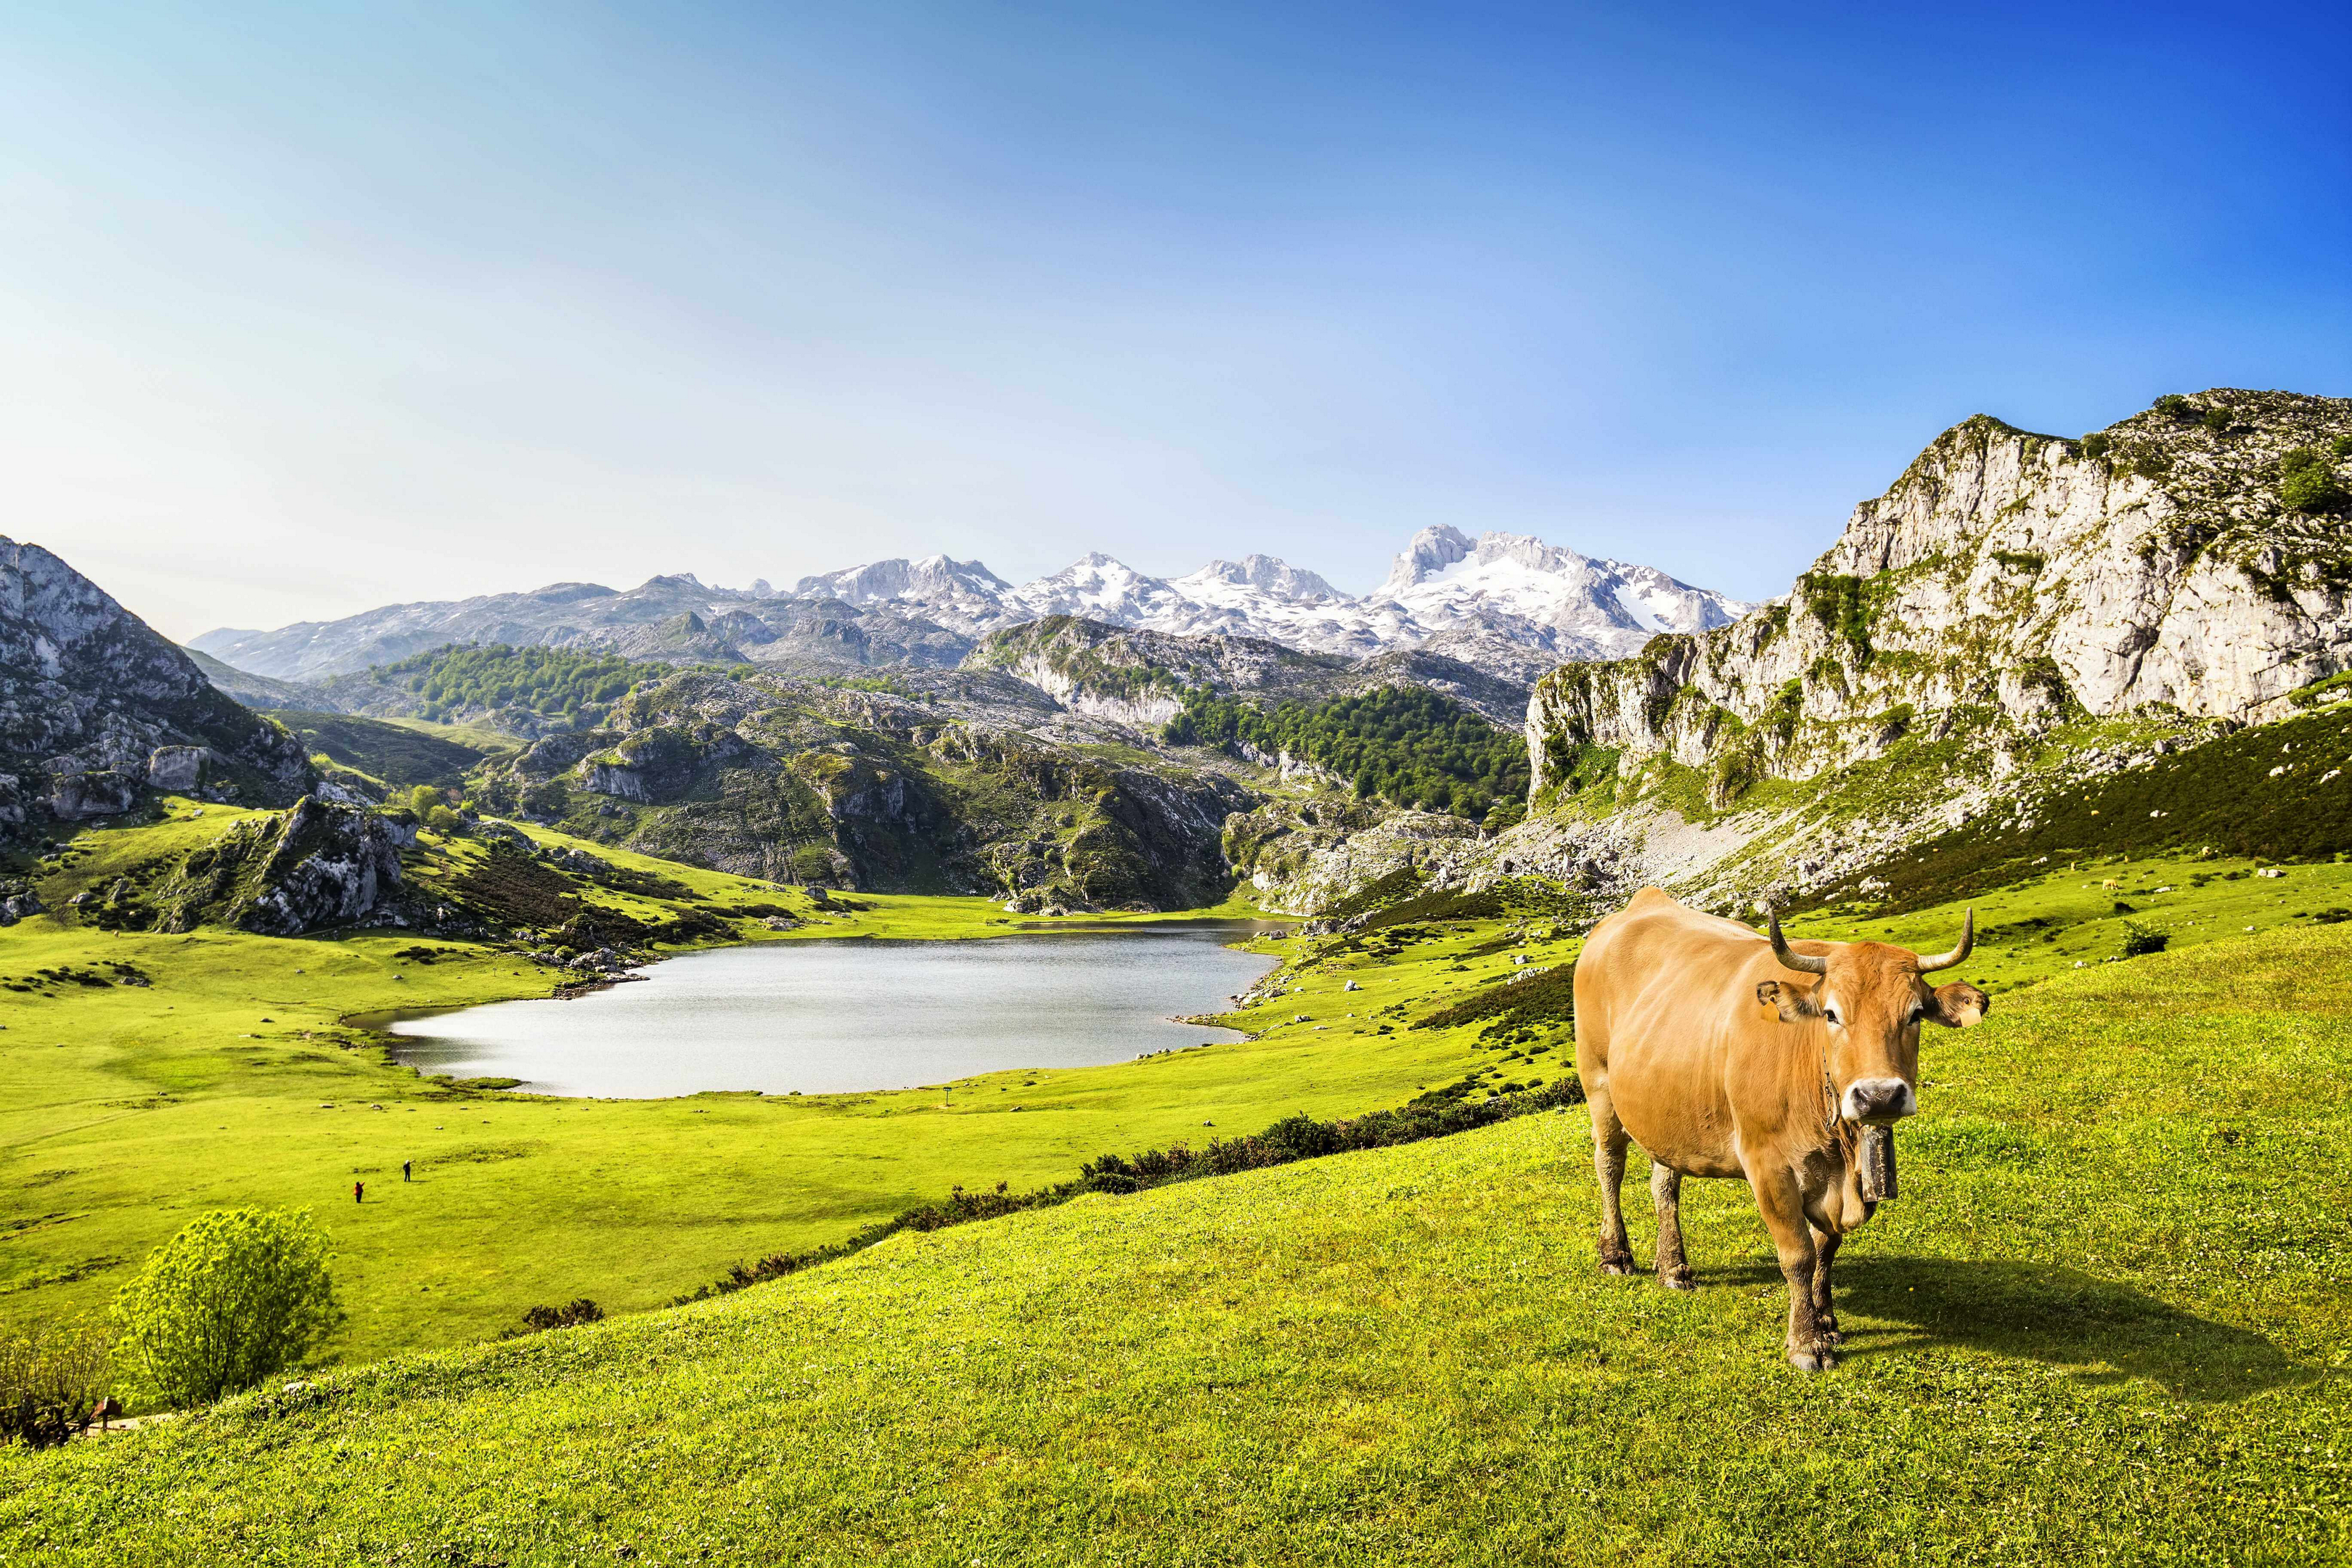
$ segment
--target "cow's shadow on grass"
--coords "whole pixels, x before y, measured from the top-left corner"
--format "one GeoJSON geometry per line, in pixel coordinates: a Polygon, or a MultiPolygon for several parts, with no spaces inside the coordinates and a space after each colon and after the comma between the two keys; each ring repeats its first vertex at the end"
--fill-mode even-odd
{"type": "MultiPolygon", "coordinates": [[[[2230,1401],[2315,1377],[2315,1368],[2298,1365],[2260,1334],[2190,1313],[2130,1288],[2057,1263],[1849,1254],[1835,1266],[1834,1287],[1847,1358],[1858,1360],[1935,1347],[1956,1347],[2064,1367],[2084,1382],[2105,1384],[2146,1377],[2176,1397],[2201,1402],[2230,1401]]],[[[1700,1283],[1778,1284],[1777,1268],[1750,1266],[1703,1275],[1700,1283]]]]}

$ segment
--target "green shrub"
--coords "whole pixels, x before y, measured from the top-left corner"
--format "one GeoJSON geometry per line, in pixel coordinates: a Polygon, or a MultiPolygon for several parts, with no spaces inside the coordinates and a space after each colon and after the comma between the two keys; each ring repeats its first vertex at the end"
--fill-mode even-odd
{"type": "Polygon", "coordinates": [[[0,1444],[19,1439],[37,1448],[61,1443],[87,1425],[108,1389],[111,1347],[102,1326],[92,1323],[32,1325],[0,1333],[0,1444]]]}
{"type": "Polygon", "coordinates": [[[2299,448],[2285,455],[2280,462],[2279,499],[2289,510],[2312,514],[2329,511],[2342,506],[2347,499],[2347,491],[2326,459],[2311,448],[2299,448]]]}
{"type": "Polygon", "coordinates": [[[2140,455],[2131,464],[2130,471],[2142,478],[2154,481],[2161,481],[2169,476],[2170,465],[2160,454],[2151,452],[2140,455]]]}
{"type": "Polygon", "coordinates": [[[1809,573],[1799,577],[1798,588],[1808,611],[1824,629],[1842,638],[1850,647],[1858,664],[1866,665],[1874,653],[1870,637],[1872,610],[1864,579],[1855,576],[1809,573]]]}
{"type": "Polygon", "coordinates": [[[2233,411],[2226,405],[2215,405],[2206,408],[2200,421],[2205,429],[2217,435],[2225,432],[2233,422],[2233,411]]]}
{"type": "Polygon", "coordinates": [[[205,1403],[247,1387],[296,1364],[341,1321],[330,1274],[327,1238],[305,1211],[247,1208],[204,1214],[152,1254],[115,1300],[121,1366],[143,1399],[166,1407],[205,1403]]]}
{"type": "Polygon", "coordinates": [[[522,1314],[526,1332],[537,1332],[578,1326],[601,1321],[605,1315],[600,1306],[592,1300],[581,1297],[563,1306],[534,1306],[522,1314]]]}
{"type": "Polygon", "coordinates": [[[2081,448],[2084,458],[2104,458],[2112,447],[2112,437],[2103,432],[2084,435],[2081,441],[2081,448]]]}
{"type": "Polygon", "coordinates": [[[2126,921],[2122,951],[2126,957],[2145,955],[2163,952],[2168,944],[2168,934],[2142,925],[2136,921],[2126,921]]]}
{"type": "Polygon", "coordinates": [[[2176,419],[2188,420],[2197,417],[2197,411],[2187,396],[2180,395],[2165,395],[2157,398],[2153,405],[2156,411],[2176,419]]]}
{"type": "Polygon", "coordinates": [[[465,826],[465,820],[455,809],[444,805],[436,805],[424,814],[425,824],[436,832],[446,836],[461,833],[465,826]]]}
{"type": "Polygon", "coordinates": [[[2352,435],[2343,435],[2336,437],[2332,444],[2333,455],[2338,458],[2352,457],[2352,435]]]}

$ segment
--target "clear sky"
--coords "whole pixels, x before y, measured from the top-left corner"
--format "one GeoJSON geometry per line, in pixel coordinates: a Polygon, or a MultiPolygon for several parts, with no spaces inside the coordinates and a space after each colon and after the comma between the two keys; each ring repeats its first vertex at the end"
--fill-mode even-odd
{"type": "Polygon", "coordinates": [[[1363,591],[1410,532],[1433,522],[1523,531],[1754,598],[1776,593],[1940,429],[1978,410],[2057,434],[2098,427],[2168,392],[2219,384],[2352,393],[2352,6],[2311,5],[13,5],[0,21],[0,532],[55,548],[169,634],[335,616],[388,602],[688,571],[730,584],[943,549],[1022,580],[1097,547],[1156,574],[1262,550],[1363,591]]]}

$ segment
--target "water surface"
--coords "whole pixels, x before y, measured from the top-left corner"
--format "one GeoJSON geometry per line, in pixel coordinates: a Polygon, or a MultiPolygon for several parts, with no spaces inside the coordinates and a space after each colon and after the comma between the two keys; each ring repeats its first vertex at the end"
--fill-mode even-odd
{"type": "Polygon", "coordinates": [[[1223,946],[1260,927],[1220,921],[954,942],[803,941],[701,951],[653,964],[646,978],[568,1001],[533,999],[493,1004],[393,1023],[395,1058],[428,1073],[518,1078],[530,1093],[646,1099],[715,1090],[853,1092],[935,1084],[996,1069],[1104,1065],[1176,1046],[1238,1037],[1233,1031],[1172,1024],[1171,1016],[1220,1012],[1275,962],[1223,946]]]}

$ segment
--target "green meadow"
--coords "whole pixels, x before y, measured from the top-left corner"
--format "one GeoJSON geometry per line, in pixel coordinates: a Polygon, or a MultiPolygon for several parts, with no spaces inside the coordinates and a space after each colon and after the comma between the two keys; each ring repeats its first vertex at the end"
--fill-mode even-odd
{"type": "MultiPolygon", "coordinates": [[[[1213,1136],[1202,1124],[1249,1131],[1297,1109],[1330,1116],[1395,1104],[1469,1062],[1458,1038],[1410,1032],[1381,1037],[1369,1016],[1098,1068],[1002,1074],[919,1091],[827,1096],[707,1095],[650,1102],[541,1098],[446,1085],[387,1062],[382,1037],[352,1019],[548,993],[566,976],[509,953],[397,931],[289,941],[211,930],[179,935],[107,931],[41,917],[0,932],[0,984],[69,970],[105,978],[127,963],[151,984],[47,983],[0,997],[0,1321],[100,1311],[145,1253],[205,1209],[244,1204],[309,1205],[331,1225],[348,1322],[330,1349],[347,1360],[479,1340],[516,1326],[527,1307],[586,1295],[614,1312],[650,1308],[710,1282],[737,1261],[823,1244],[960,1184],[1044,1184],[1097,1154],[1213,1136]]],[[[787,934],[737,921],[739,941],[968,939],[1074,923],[1014,918],[982,900],[859,895],[831,915],[766,885],[591,847],[614,863],[686,885],[712,907],[788,904],[808,922],[787,934]]],[[[80,836],[86,848],[43,887],[53,907],[169,845],[186,848],[239,815],[182,809],[155,827],[80,836]]],[[[413,874],[426,880],[465,869],[480,847],[428,838],[413,874]]],[[[1392,1004],[1424,982],[1403,964],[1351,1008],[1392,1004]]],[[[624,912],[656,918],[678,908],[624,892],[596,896],[624,912]]],[[[1270,1005],[1232,1020],[1246,1029],[1272,1026],[1270,1005]]],[[[1287,997],[1281,1017],[1334,998],[1287,997]]],[[[1240,900],[1205,914],[1253,914],[1240,900]]]]}
{"type": "MultiPolygon", "coordinates": [[[[2042,962],[2047,978],[2000,991],[1984,1026],[1927,1041],[1922,1115],[1903,1130],[1905,1192],[1849,1243],[1838,1268],[1847,1361],[1812,1378],[1780,1363],[1781,1281],[1742,1185],[1702,1181],[1684,1189],[1696,1294],[1597,1273],[1587,1123],[1580,1107],[1437,1141],[1065,1205],[886,1243],[841,1262],[710,1301],[498,1344],[458,1346],[339,1369],[109,1441],[0,1453],[0,1540],[30,1561],[142,1563],[2301,1563],[2342,1559],[2351,1548],[2352,929],[2259,912],[2246,878],[2168,907],[2188,931],[2171,951],[2108,964],[2096,929],[1987,955],[2042,962]]],[[[466,1110],[493,1119],[463,1135],[483,1148],[614,1113],[661,1137],[656,1110],[466,1101],[334,1115],[355,1131],[466,1110]]],[[[1394,966],[1426,1000],[1474,983],[1503,932],[1441,930],[1394,966]]],[[[1346,1012],[1384,994],[1337,991],[1342,967],[1376,962],[1326,942],[1283,1014],[1346,1012]]],[[[949,1119],[871,1104],[835,1121],[904,1144],[949,1119]]],[[[338,1245],[378,1271],[433,1265],[331,1214],[338,1245]]],[[[1097,1093],[1183,1066],[1253,1058],[1226,1047],[1097,1074],[1097,1093]]],[[[2002,910],[2001,924],[2081,901],[2087,889],[2054,879],[2002,910]]],[[[541,1192],[528,1214],[568,1243],[598,1231],[541,1192]]],[[[1276,1030],[1259,1058],[1328,1048],[1311,1024],[1276,1030]]],[[[763,1238],[798,1225],[804,1189],[774,1194],[763,1238]]],[[[2293,868],[2286,886],[2336,887],[2334,868],[2293,868]]],[[[1945,935],[1957,911],[1927,911],[1921,928],[1945,935]]],[[[532,1248],[531,1226],[507,1224],[507,1246],[532,1248]]]]}
{"type": "MultiPolygon", "coordinates": [[[[1006,1073],[917,1091],[825,1096],[711,1095],[640,1101],[541,1098],[448,1085],[391,1064],[367,1021],[399,1011],[546,994],[565,976],[508,952],[394,931],[289,941],[207,929],[184,935],[115,932],[39,917],[0,933],[0,984],[129,963],[152,984],[0,990],[0,1320],[98,1312],[144,1254],[204,1209],[250,1203],[311,1206],[331,1225],[348,1322],[328,1350],[339,1361],[470,1342],[512,1329],[527,1307],[587,1296],[614,1313],[654,1308],[712,1281],[739,1261],[823,1245],[959,1185],[1032,1187],[1068,1177],[1087,1158],[1256,1130],[1293,1111],[1330,1118],[1391,1107],[1475,1075],[1476,1093],[1572,1070],[1565,1012],[1506,1030],[1484,1017],[1434,1029],[1415,1022],[1522,972],[1573,958],[1578,943],[1540,915],[1392,924],[1362,938],[1258,942],[1284,968],[1278,994],[1223,1020],[1255,1037],[1097,1068],[1006,1073]]],[[[1997,997],[2079,964],[2106,968],[2133,930],[2161,930],[2179,947],[2323,919],[2352,900],[2352,865],[2297,865],[2269,879],[2243,861],[2179,859],[2081,863],[1976,900],[1981,938],[1969,973],[1997,997]]],[[[732,921],[732,941],[971,939],[1072,923],[1012,917],[984,900],[857,895],[829,915],[769,885],[597,847],[611,861],[688,891],[703,910],[788,905],[807,922],[787,934],[732,921]]],[[[162,824],[81,835],[42,889],[53,908],[166,848],[189,848],[242,815],[176,803],[162,824]]],[[[1949,946],[1959,910],[1943,907],[1882,922],[1832,910],[1804,918],[1799,931],[1949,946]]],[[[478,842],[427,837],[410,874],[425,883],[462,874],[485,853],[478,842]]],[[[650,921],[686,906],[633,891],[594,889],[594,900],[650,921]]],[[[1239,897],[1211,914],[1254,913],[1239,897]]]]}

